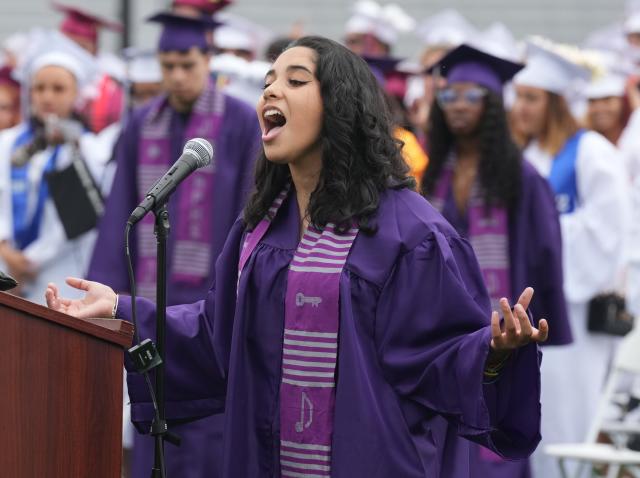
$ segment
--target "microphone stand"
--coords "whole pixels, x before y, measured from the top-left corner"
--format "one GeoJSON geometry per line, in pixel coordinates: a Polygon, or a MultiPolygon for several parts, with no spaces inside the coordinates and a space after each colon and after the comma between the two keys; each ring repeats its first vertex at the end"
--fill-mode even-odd
{"type": "Polygon", "coordinates": [[[161,363],[155,367],[155,391],[158,409],[157,417],[153,420],[151,428],[151,435],[155,437],[154,465],[150,478],[166,478],[164,454],[164,440],[176,445],[180,445],[180,438],[169,432],[166,419],[165,372],[166,359],[165,355],[166,331],[166,314],[167,298],[166,294],[167,284],[166,260],[167,250],[167,239],[170,229],[169,214],[165,203],[154,210],[155,220],[154,234],[157,240],[157,278],[156,301],[156,347],[161,363]]]}

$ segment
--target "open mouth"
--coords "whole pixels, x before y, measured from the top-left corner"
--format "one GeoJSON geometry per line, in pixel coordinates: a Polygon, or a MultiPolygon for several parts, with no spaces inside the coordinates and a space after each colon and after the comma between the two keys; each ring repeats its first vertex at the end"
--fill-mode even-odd
{"type": "Polygon", "coordinates": [[[266,107],[263,112],[263,121],[264,125],[263,138],[262,136],[263,141],[268,141],[273,139],[281,130],[285,125],[287,121],[285,116],[280,110],[274,107],[266,107]]]}

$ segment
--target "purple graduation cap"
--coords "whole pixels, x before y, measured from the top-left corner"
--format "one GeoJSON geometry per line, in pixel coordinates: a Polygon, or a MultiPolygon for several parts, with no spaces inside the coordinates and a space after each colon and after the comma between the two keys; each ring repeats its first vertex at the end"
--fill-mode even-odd
{"type": "Polygon", "coordinates": [[[429,68],[426,73],[431,74],[438,70],[440,75],[447,78],[449,84],[463,82],[473,82],[501,95],[504,83],[512,79],[514,75],[522,69],[524,65],[497,57],[467,45],[463,44],[450,52],[437,63],[429,68]]]}
{"type": "Polygon", "coordinates": [[[389,93],[400,98],[405,97],[407,77],[411,75],[420,74],[419,68],[409,62],[405,59],[388,56],[365,56],[362,57],[368,65],[380,85],[389,93]]]}
{"type": "Polygon", "coordinates": [[[162,52],[173,51],[187,51],[194,47],[204,50],[209,50],[211,46],[206,33],[222,23],[216,21],[209,16],[187,16],[165,11],[156,14],[148,18],[147,21],[156,23],[160,23],[163,27],[158,44],[158,51],[162,52]]]}
{"type": "Polygon", "coordinates": [[[397,65],[403,60],[399,58],[389,57],[385,57],[363,56],[363,58],[378,81],[381,86],[385,85],[387,77],[396,73],[397,65]]]}

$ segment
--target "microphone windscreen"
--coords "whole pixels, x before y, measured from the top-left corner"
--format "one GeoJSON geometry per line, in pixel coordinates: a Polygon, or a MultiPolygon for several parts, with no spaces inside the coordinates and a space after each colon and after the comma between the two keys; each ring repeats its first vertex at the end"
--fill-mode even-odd
{"type": "Polygon", "coordinates": [[[201,138],[193,138],[186,143],[182,153],[192,153],[197,159],[197,167],[200,168],[209,165],[213,159],[214,151],[210,142],[201,138]]]}

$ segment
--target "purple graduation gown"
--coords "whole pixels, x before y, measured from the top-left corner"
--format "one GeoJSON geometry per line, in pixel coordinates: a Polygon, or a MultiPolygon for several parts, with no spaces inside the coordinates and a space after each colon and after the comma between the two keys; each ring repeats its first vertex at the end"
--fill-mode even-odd
{"type": "MultiPolygon", "coordinates": [[[[216,174],[214,180],[212,257],[217,257],[251,187],[254,163],[260,146],[260,132],[255,111],[245,104],[225,95],[225,112],[215,149],[216,174]]],[[[138,203],[139,193],[136,180],[138,146],[142,122],[153,105],[149,104],[134,112],[123,130],[116,153],[117,169],[113,185],[99,229],[99,233],[88,275],[89,279],[105,283],[117,291],[129,291],[129,283],[124,253],[124,226],[129,215],[138,203]]],[[[219,468],[223,422],[222,416],[213,416],[204,420],[174,427],[174,431],[182,438],[182,446],[177,448],[170,444],[166,445],[167,471],[169,475],[184,478],[212,478],[211,470],[219,468]]],[[[213,281],[213,267],[209,278],[199,286],[187,286],[171,282],[171,258],[176,236],[170,233],[168,240],[168,305],[193,302],[205,296],[213,281]]],[[[132,463],[132,478],[148,478],[153,461],[153,441],[149,436],[136,435],[132,463]]],[[[185,132],[188,116],[174,112],[171,119],[171,157],[173,162],[180,156],[186,141],[185,132]]],[[[183,190],[178,188],[169,201],[170,218],[176,218],[176,208],[183,190]]],[[[135,262],[136,236],[134,228],[131,235],[131,244],[135,262]]],[[[141,334],[141,339],[156,336],[141,334]]]]}
{"type": "MultiPolygon", "coordinates": [[[[563,345],[571,342],[572,338],[563,291],[562,270],[562,246],[559,221],[553,195],[546,180],[540,176],[530,164],[522,161],[521,197],[516,209],[509,219],[509,231],[511,289],[514,295],[510,300],[517,301],[519,295],[526,286],[533,286],[535,293],[530,308],[535,319],[546,318],[550,325],[550,336],[545,345],[563,345]]],[[[470,476],[480,478],[526,478],[531,476],[529,461],[525,460],[505,462],[489,461],[480,456],[480,447],[472,446],[470,458],[473,464],[470,476]]],[[[469,224],[466,215],[462,215],[457,208],[453,195],[449,194],[445,202],[442,213],[462,237],[467,237],[469,224]]]]}
{"type": "MultiPolygon", "coordinates": [[[[371,237],[361,232],[355,241],[341,277],[340,322],[336,397],[332,452],[332,478],[378,477],[453,478],[469,476],[468,445],[458,435],[485,445],[506,457],[526,458],[540,441],[540,404],[539,349],[534,343],[513,352],[497,383],[483,385],[484,363],[490,348],[490,302],[472,248],[420,195],[407,190],[384,192],[377,217],[379,231],[371,237]]],[[[224,457],[220,477],[279,477],[279,398],[287,269],[298,243],[299,219],[295,195],[290,195],[246,266],[237,287],[237,269],[244,228],[240,220],[234,225],[216,265],[214,285],[202,301],[168,308],[167,357],[167,412],[171,419],[190,419],[224,411],[224,457]]],[[[145,429],[154,414],[143,378],[135,373],[128,374],[133,422],[145,429]]],[[[143,337],[154,333],[154,303],[138,298],[139,327],[143,337]]],[[[118,318],[130,320],[130,298],[121,296],[117,312],[118,318]]]]}

